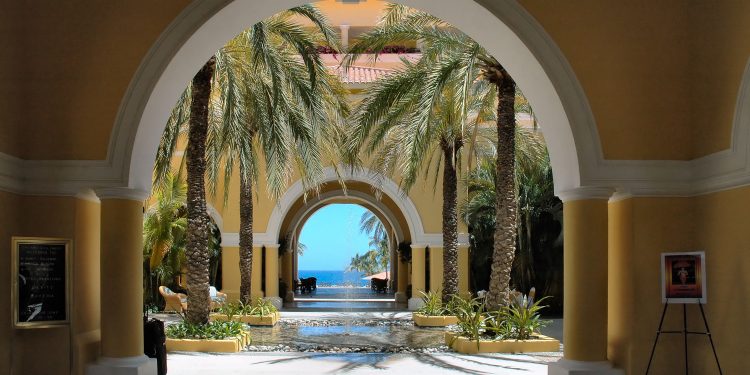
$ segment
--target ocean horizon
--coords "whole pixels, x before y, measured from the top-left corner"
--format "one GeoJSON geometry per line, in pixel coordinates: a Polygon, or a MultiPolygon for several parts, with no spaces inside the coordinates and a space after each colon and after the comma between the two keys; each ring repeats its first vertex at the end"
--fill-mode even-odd
{"type": "Polygon", "coordinates": [[[317,286],[322,287],[370,287],[370,281],[361,279],[368,275],[358,271],[346,271],[324,270],[298,270],[298,278],[304,278],[315,277],[317,280],[317,286]]]}

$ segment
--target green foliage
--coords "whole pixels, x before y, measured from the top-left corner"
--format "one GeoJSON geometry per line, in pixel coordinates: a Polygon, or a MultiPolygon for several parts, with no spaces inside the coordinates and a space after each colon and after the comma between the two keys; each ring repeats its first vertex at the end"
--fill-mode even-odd
{"type": "Polygon", "coordinates": [[[522,295],[510,304],[495,311],[485,311],[485,305],[484,298],[465,299],[458,297],[453,298],[452,312],[458,319],[459,334],[477,342],[481,339],[486,340],[528,340],[543,327],[550,323],[541,319],[539,313],[544,307],[540,303],[548,297],[543,298],[534,302],[530,297],[522,295]]]}
{"type": "Polygon", "coordinates": [[[441,294],[436,292],[430,291],[426,293],[421,291],[423,304],[416,312],[423,315],[430,316],[439,316],[446,315],[446,309],[443,307],[442,302],[441,294]]]}
{"type": "Polygon", "coordinates": [[[277,312],[277,308],[268,300],[259,298],[253,303],[247,311],[247,315],[262,316],[277,312]]]}
{"type": "Polygon", "coordinates": [[[360,219],[360,231],[370,236],[369,246],[372,248],[360,256],[359,252],[350,260],[350,264],[347,268],[348,271],[355,270],[368,274],[373,274],[387,270],[390,260],[390,250],[386,228],[375,214],[368,210],[364,212],[360,219]]]}
{"type": "Polygon", "coordinates": [[[227,316],[228,320],[232,320],[234,317],[246,315],[255,316],[264,316],[278,311],[276,307],[269,301],[261,298],[257,298],[251,303],[244,303],[240,301],[226,303],[218,308],[218,313],[222,314],[227,316]]]}
{"type": "Polygon", "coordinates": [[[507,339],[527,340],[542,327],[546,326],[549,322],[540,318],[539,311],[545,307],[539,304],[548,297],[545,297],[533,302],[526,296],[522,296],[522,298],[499,310],[499,318],[507,324],[507,339]]]}
{"type": "Polygon", "coordinates": [[[452,313],[458,318],[459,333],[471,340],[479,340],[480,336],[485,332],[485,317],[483,313],[484,307],[484,301],[480,298],[466,299],[456,296],[454,296],[451,302],[453,303],[453,309],[452,313]]]}
{"type": "Polygon", "coordinates": [[[245,331],[242,323],[233,321],[216,321],[203,324],[192,324],[184,321],[166,326],[166,337],[174,339],[210,339],[219,340],[239,336],[245,331]]]}

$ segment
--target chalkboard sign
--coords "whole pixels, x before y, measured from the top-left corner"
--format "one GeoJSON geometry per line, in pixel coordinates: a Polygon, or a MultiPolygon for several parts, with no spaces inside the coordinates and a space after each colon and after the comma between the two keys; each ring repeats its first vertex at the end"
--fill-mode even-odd
{"type": "Polygon", "coordinates": [[[14,311],[14,323],[17,328],[35,328],[65,324],[69,322],[69,265],[70,240],[43,238],[25,238],[13,237],[14,273],[13,303],[14,311]]]}

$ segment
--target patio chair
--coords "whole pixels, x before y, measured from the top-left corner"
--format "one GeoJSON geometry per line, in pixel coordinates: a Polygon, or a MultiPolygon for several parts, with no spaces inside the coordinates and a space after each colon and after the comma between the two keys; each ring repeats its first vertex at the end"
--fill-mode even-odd
{"type": "Polygon", "coordinates": [[[187,297],[185,294],[172,292],[172,290],[165,286],[159,286],[159,292],[162,296],[166,302],[165,306],[164,311],[173,311],[181,313],[187,309],[187,297]]]}
{"type": "Polygon", "coordinates": [[[217,290],[214,286],[210,286],[209,291],[210,296],[211,300],[211,310],[217,309],[218,308],[224,304],[227,300],[227,296],[225,293],[217,291],[217,290]]]}

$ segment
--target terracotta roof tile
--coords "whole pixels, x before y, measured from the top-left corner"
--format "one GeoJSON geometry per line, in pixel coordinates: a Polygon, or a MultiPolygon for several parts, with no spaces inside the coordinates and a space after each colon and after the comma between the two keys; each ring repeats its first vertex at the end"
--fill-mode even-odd
{"type": "Polygon", "coordinates": [[[347,69],[340,66],[331,66],[330,68],[333,74],[338,74],[342,81],[342,82],[352,84],[361,84],[372,83],[384,77],[393,72],[392,69],[377,68],[360,66],[351,66],[347,69]]]}

